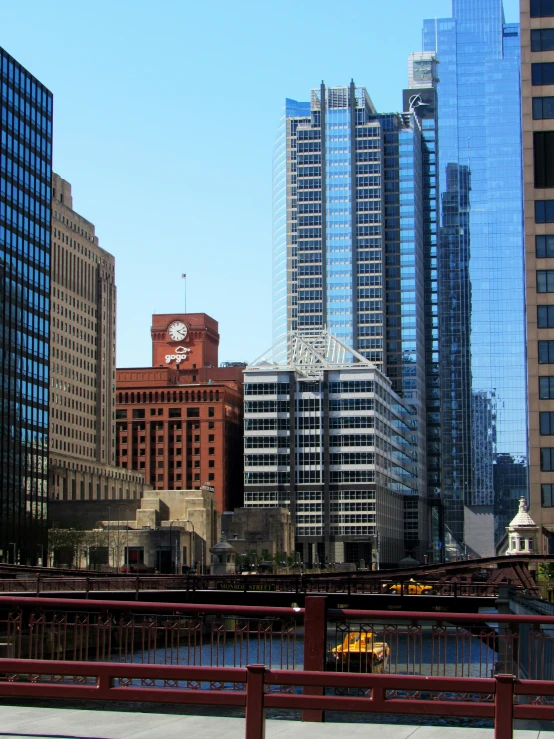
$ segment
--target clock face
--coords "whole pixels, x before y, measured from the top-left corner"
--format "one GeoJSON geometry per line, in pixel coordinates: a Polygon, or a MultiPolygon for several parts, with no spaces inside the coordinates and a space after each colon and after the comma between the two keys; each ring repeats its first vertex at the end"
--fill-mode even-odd
{"type": "Polygon", "coordinates": [[[169,325],[168,331],[169,337],[174,341],[181,341],[185,339],[187,335],[188,331],[187,326],[181,321],[175,321],[169,325]]]}

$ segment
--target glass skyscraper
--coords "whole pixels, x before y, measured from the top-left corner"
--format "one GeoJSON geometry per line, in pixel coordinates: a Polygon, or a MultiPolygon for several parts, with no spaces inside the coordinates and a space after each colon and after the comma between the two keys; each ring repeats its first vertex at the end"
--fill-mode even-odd
{"type": "Polygon", "coordinates": [[[404,113],[378,114],[365,88],[351,84],[343,87],[321,86],[311,91],[310,103],[287,100],[274,152],[273,313],[274,342],[279,340],[288,332],[320,332],[325,330],[371,362],[391,380],[392,389],[409,404],[412,412],[413,443],[419,449],[413,474],[418,484],[397,492],[404,495],[405,551],[421,556],[427,552],[427,438],[426,351],[432,352],[433,310],[425,311],[425,284],[431,273],[431,254],[432,234],[436,251],[435,119],[426,120],[411,109],[404,113]]]}
{"type": "Polygon", "coordinates": [[[0,547],[3,561],[33,563],[46,556],[47,515],[49,354],[50,312],[49,294],[51,217],[52,94],[0,47],[1,114],[0,123],[0,278],[2,288],[0,299],[0,547]]]}
{"type": "Polygon", "coordinates": [[[458,544],[485,555],[494,552],[494,544],[517,509],[516,497],[521,494],[527,466],[524,250],[523,239],[519,25],[505,23],[502,0],[452,0],[452,18],[425,20],[423,31],[424,50],[434,52],[439,61],[438,106],[439,135],[438,172],[442,219],[438,262],[440,349],[442,456],[442,498],[446,530],[458,544]]]}

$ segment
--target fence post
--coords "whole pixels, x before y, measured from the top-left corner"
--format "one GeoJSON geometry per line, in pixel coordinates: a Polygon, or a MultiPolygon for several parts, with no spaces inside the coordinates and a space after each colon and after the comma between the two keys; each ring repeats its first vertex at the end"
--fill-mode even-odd
{"type": "MultiPolygon", "coordinates": [[[[325,671],[326,662],[327,603],[327,596],[306,596],[305,601],[304,640],[304,671],[325,671]]],[[[324,721],[324,714],[323,710],[305,709],[302,713],[302,721],[319,722],[324,721]]],[[[315,687],[304,687],[303,691],[305,695],[324,695],[323,687],[315,687]]]]}
{"type": "Polygon", "coordinates": [[[90,598],[89,597],[90,587],[90,581],[89,577],[86,577],[86,599],[90,598]]]}
{"type": "Polygon", "coordinates": [[[245,739],[264,739],[265,735],[265,718],[264,695],[264,674],[266,669],[265,665],[247,665],[246,700],[246,709],[245,716],[246,718],[245,739]]]}
{"type": "Polygon", "coordinates": [[[512,739],[513,735],[513,717],[514,675],[495,675],[496,687],[495,700],[494,739],[512,739]]]}
{"type": "Polygon", "coordinates": [[[139,600],[140,583],[140,579],[138,574],[136,577],[135,588],[135,600],[139,600]]]}

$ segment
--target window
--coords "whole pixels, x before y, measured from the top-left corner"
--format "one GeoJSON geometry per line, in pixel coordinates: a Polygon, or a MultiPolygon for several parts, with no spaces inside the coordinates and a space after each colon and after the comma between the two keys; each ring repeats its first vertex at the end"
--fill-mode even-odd
{"type": "Polygon", "coordinates": [[[215,423],[212,421],[211,420],[208,424],[208,428],[211,429],[215,429],[215,423]]]}
{"type": "Polygon", "coordinates": [[[210,434],[208,438],[209,443],[210,442],[214,442],[215,440],[215,435],[211,434],[210,434]]]}
{"type": "Polygon", "coordinates": [[[133,409],[132,414],[133,418],[136,419],[144,419],[145,417],[145,410],[143,409],[133,409]]]}
{"type": "Polygon", "coordinates": [[[536,252],[536,258],[554,258],[554,235],[544,235],[540,236],[535,236],[536,252]]]}
{"type": "Polygon", "coordinates": [[[180,418],[181,416],[181,408],[169,408],[169,418],[180,418]]]}
{"type": "Polygon", "coordinates": [[[208,407],[208,417],[209,417],[213,418],[215,415],[215,408],[213,407],[208,407]]]}
{"type": "Polygon", "coordinates": [[[554,435],[554,412],[540,412],[539,416],[540,420],[540,435],[554,435]]]}
{"type": "Polygon", "coordinates": [[[208,481],[214,481],[215,479],[215,474],[213,473],[209,473],[208,476],[208,481]]]}
{"type": "Polygon", "coordinates": [[[126,419],[127,417],[127,410],[116,410],[116,419],[126,419]]]}
{"type": "Polygon", "coordinates": [[[537,270],[537,293],[547,293],[554,292],[554,270],[537,270]]]}
{"type": "Polygon", "coordinates": [[[538,29],[536,30],[531,30],[531,52],[537,52],[554,50],[554,29],[538,29]]]}
{"type": "Polygon", "coordinates": [[[554,507],[554,485],[548,484],[541,484],[541,507],[554,507]]]}
{"type": "Polygon", "coordinates": [[[215,466],[215,460],[209,460],[208,467],[210,468],[214,468],[215,466]]]}
{"type": "Polygon", "coordinates": [[[533,119],[537,120],[542,119],[549,119],[554,118],[554,97],[550,96],[546,96],[544,97],[535,97],[532,99],[533,113],[533,119]]]}
{"type": "Polygon", "coordinates": [[[538,358],[539,364],[549,364],[554,363],[554,341],[538,341],[538,358]]]}
{"type": "Polygon", "coordinates": [[[187,411],[187,418],[199,418],[200,415],[199,408],[188,408],[187,411]]]}
{"type": "Polygon", "coordinates": [[[539,377],[539,399],[554,399],[554,377],[544,376],[539,377]]]}
{"type": "Polygon", "coordinates": [[[215,451],[215,448],[210,446],[208,451],[209,455],[214,455],[215,451]]]}
{"type": "Polygon", "coordinates": [[[550,131],[533,132],[534,163],[534,173],[535,177],[534,182],[536,188],[547,188],[554,187],[554,132],[550,131]]]}
{"type": "Polygon", "coordinates": [[[554,328],[554,306],[539,305],[537,308],[537,324],[538,328],[554,328]]]}
{"type": "Polygon", "coordinates": [[[530,18],[550,17],[554,17],[554,0],[530,0],[530,18]]]}
{"type": "Polygon", "coordinates": [[[550,223],[554,222],[554,200],[536,200],[535,203],[535,219],[536,223],[550,223]]]}
{"type": "Polygon", "coordinates": [[[540,467],[541,471],[554,471],[554,448],[540,448],[541,456],[540,467]]]}
{"type": "Polygon", "coordinates": [[[554,84],[554,62],[545,62],[543,63],[534,63],[531,65],[532,77],[532,85],[534,86],[554,84]]]}

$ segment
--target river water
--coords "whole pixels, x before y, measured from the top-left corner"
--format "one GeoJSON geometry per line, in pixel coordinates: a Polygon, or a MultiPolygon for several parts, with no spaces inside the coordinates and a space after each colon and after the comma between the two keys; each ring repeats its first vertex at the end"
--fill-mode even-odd
{"type": "MultiPolygon", "coordinates": [[[[470,677],[491,677],[497,654],[475,636],[455,637],[452,632],[445,632],[443,639],[428,631],[410,632],[409,627],[404,626],[399,630],[388,634],[386,639],[391,651],[386,672],[392,674],[404,674],[470,677]]],[[[225,633],[210,637],[204,636],[202,645],[195,646],[189,643],[172,649],[167,647],[159,648],[145,654],[135,653],[132,661],[157,663],[206,666],[244,667],[249,664],[263,664],[274,669],[302,669],[304,657],[304,638],[301,630],[285,636],[280,635],[254,636],[241,638],[231,631],[229,639],[225,633]]],[[[350,713],[327,711],[326,718],[330,721],[364,723],[421,724],[424,717],[417,716],[386,714],[350,713]]],[[[440,726],[479,727],[492,727],[492,720],[428,716],[423,723],[440,726]]],[[[271,710],[268,714],[268,718],[281,719],[300,718],[299,711],[271,710]]],[[[330,627],[327,637],[328,649],[341,643],[345,633],[330,627]]],[[[208,715],[241,716],[241,709],[209,707],[208,715]]],[[[203,713],[201,708],[183,707],[184,712],[203,713]]]]}

